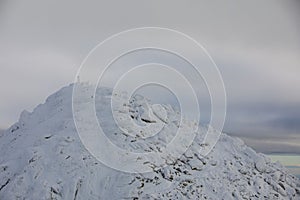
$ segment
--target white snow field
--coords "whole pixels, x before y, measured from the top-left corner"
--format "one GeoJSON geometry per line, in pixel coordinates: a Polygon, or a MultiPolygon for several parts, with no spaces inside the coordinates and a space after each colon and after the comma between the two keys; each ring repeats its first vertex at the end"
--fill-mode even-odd
{"type": "MultiPolygon", "coordinates": [[[[223,134],[211,152],[205,158],[200,155],[199,150],[209,147],[202,142],[206,128],[199,127],[193,144],[179,159],[167,162],[165,167],[159,168],[153,164],[153,171],[148,173],[127,173],[115,170],[103,164],[92,156],[83,145],[76,130],[72,112],[72,94],[73,84],[62,89],[48,98],[45,103],[36,107],[32,113],[25,111],[21,114],[19,121],[0,135],[0,200],[28,199],[32,200],[55,199],[80,200],[99,199],[108,200],[131,199],[224,199],[300,199],[300,180],[292,175],[279,163],[273,163],[267,158],[248,147],[239,139],[223,134]]],[[[118,128],[113,119],[110,107],[111,89],[101,88],[96,91],[96,106],[97,114],[104,131],[112,142],[121,148],[138,152],[160,151],[174,136],[179,125],[179,113],[169,105],[153,105],[141,96],[135,96],[129,104],[119,104],[118,109],[113,111],[116,117],[129,116],[137,125],[146,126],[151,123],[157,128],[163,127],[157,135],[145,138],[149,134],[146,128],[136,134],[136,127],[128,127],[128,123],[118,123],[125,127],[118,128]],[[129,130],[130,134],[123,130],[129,130]]],[[[90,89],[90,85],[81,83],[80,86],[83,92],[90,89]]],[[[85,114],[84,105],[81,113],[85,114]]],[[[87,100],[83,98],[81,103],[87,100]]]]}

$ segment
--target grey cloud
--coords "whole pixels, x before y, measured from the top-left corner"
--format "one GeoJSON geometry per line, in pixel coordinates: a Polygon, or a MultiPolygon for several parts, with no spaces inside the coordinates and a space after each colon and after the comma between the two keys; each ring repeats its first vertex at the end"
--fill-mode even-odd
{"type": "Polygon", "coordinates": [[[239,124],[243,124],[243,126],[249,126],[249,128],[255,129],[263,127],[268,127],[279,131],[279,132],[284,130],[291,133],[300,133],[300,128],[299,124],[300,120],[300,113],[298,104],[287,104],[285,105],[273,103],[272,102],[264,103],[255,102],[252,104],[239,104],[235,105],[229,104],[227,114],[228,124],[232,124],[232,126],[239,126],[233,123],[239,124]]]}
{"type": "Polygon", "coordinates": [[[298,138],[297,140],[293,139],[293,141],[285,139],[286,140],[280,140],[268,137],[262,138],[241,137],[240,137],[241,138],[245,141],[245,143],[253,148],[257,151],[268,154],[275,153],[279,153],[300,154],[300,139],[298,138]]]}
{"type": "Polygon", "coordinates": [[[271,126],[282,129],[283,130],[289,130],[296,131],[300,132],[300,115],[287,115],[289,116],[285,116],[279,117],[273,120],[270,120],[268,124],[271,126]]]}

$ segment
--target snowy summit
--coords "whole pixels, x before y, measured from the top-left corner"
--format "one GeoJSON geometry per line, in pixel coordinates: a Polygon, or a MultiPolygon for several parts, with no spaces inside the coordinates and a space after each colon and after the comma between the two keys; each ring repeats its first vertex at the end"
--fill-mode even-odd
{"type": "MultiPolygon", "coordinates": [[[[203,143],[203,138],[207,128],[199,126],[192,144],[180,158],[166,160],[165,167],[157,166],[154,161],[144,162],[152,171],[145,173],[126,173],[110,167],[97,160],[86,148],[81,141],[74,123],[72,105],[72,93],[74,84],[62,89],[49,97],[44,104],[37,106],[32,113],[26,111],[22,112],[19,121],[0,135],[0,199],[6,200],[15,199],[68,199],[72,200],[103,199],[134,199],[247,199],[300,199],[300,180],[291,174],[279,163],[273,163],[262,154],[257,153],[246,145],[239,139],[223,134],[207,156],[203,156],[199,153],[201,149],[209,148],[209,144],[203,143]]],[[[150,101],[139,95],[134,96],[130,102],[122,102],[122,94],[113,94],[109,88],[101,88],[96,91],[96,95],[88,97],[95,100],[96,113],[102,127],[108,138],[117,146],[129,152],[159,152],[171,141],[179,127],[180,112],[168,105],[153,105],[150,101]],[[119,102],[111,113],[111,95],[119,95],[119,102]],[[148,126],[161,131],[154,135],[149,131],[148,126]],[[138,126],[131,126],[132,121],[138,126]]],[[[88,114],[85,110],[84,102],[89,101],[86,96],[80,99],[82,116],[81,120],[89,122],[88,114]]],[[[87,84],[75,83],[80,85],[82,92],[88,91],[91,87],[87,84]]],[[[105,147],[98,147],[105,152],[105,147]]],[[[123,163],[127,165],[133,163],[123,163]]]]}

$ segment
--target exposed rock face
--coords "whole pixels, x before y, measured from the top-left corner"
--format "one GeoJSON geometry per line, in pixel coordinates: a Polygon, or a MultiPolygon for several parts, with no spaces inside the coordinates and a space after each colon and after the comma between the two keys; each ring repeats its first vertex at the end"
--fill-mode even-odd
{"type": "MultiPolygon", "coordinates": [[[[201,126],[193,143],[181,158],[168,163],[163,169],[153,165],[153,172],[141,174],[130,174],[114,170],[104,165],[93,157],[82,144],[76,131],[72,114],[72,86],[69,86],[50,96],[44,104],[40,105],[31,113],[23,112],[18,122],[0,136],[0,199],[124,199],[300,199],[300,180],[289,173],[278,163],[273,163],[262,154],[258,154],[246,145],[239,139],[222,134],[217,144],[207,157],[202,157],[198,151],[202,148],[206,148],[207,144],[203,144],[203,134],[207,129],[201,126]]],[[[167,124],[163,130],[147,142],[139,133],[135,135],[128,135],[121,130],[113,123],[113,119],[108,105],[112,94],[109,89],[98,89],[96,99],[96,108],[99,119],[103,119],[102,123],[107,135],[116,145],[129,150],[143,152],[158,151],[171,140],[178,127],[179,114],[169,105],[154,105],[140,96],[135,97],[131,103],[119,105],[115,111],[118,116],[128,116],[138,124],[143,126],[149,124],[158,123],[167,124]],[[161,111],[163,107],[166,112],[161,111]]],[[[89,85],[82,85],[82,90],[89,90],[89,85]]]]}

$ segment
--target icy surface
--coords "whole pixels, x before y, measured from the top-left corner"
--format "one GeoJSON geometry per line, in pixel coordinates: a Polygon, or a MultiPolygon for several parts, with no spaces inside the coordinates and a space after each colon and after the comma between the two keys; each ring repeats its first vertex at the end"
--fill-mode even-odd
{"type": "MultiPolygon", "coordinates": [[[[289,174],[285,168],[278,163],[273,163],[262,154],[258,154],[246,145],[239,139],[222,134],[220,139],[208,156],[202,157],[198,151],[208,146],[202,142],[206,128],[200,127],[194,142],[187,152],[179,159],[168,162],[166,167],[162,168],[153,165],[153,172],[144,174],[130,174],[111,169],[95,159],[83,146],[76,131],[72,114],[72,85],[62,89],[48,98],[44,104],[37,106],[32,113],[24,111],[17,123],[0,135],[0,199],[8,200],[13,199],[105,199],[244,199],[300,199],[300,183],[299,179],[289,174]]],[[[171,140],[178,127],[179,113],[168,105],[153,105],[147,100],[140,96],[133,98],[132,102],[121,104],[113,111],[115,116],[134,120],[138,125],[147,127],[151,123],[157,123],[157,128],[165,125],[159,134],[151,137],[149,141],[143,137],[149,137],[148,130],[137,132],[134,127],[128,127],[127,123],[120,122],[121,130],[113,121],[113,116],[110,112],[110,98],[112,94],[109,89],[102,88],[97,91],[96,102],[97,115],[109,138],[117,145],[125,149],[138,152],[159,151],[171,140]]],[[[89,90],[89,85],[81,84],[82,90],[89,90]]]]}

